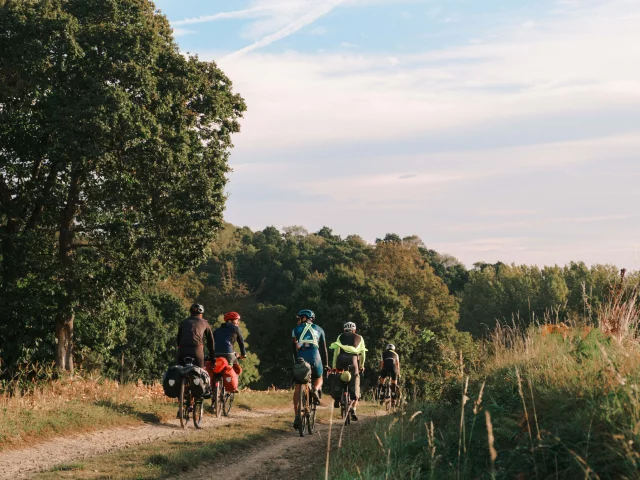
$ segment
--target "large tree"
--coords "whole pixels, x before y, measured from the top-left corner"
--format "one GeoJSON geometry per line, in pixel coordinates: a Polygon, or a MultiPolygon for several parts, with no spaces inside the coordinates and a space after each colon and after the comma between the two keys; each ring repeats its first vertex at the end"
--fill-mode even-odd
{"type": "Polygon", "coordinates": [[[149,0],[0,0],[0,219],[0,273],[3,357],[15,360],[24,356],[26,342],[37,342],[23,332],[55,332],[57,366],[73,370],[73,322],[76,313],[147,280],[179,270],[191,269],[204,258],[205,251],[221,224],[231,134],[239,130],[238,120],[245,108],[242,98],[232,91],[231,82],[213,63],[182,55],[173,40],[170,25],[149,0]]]}

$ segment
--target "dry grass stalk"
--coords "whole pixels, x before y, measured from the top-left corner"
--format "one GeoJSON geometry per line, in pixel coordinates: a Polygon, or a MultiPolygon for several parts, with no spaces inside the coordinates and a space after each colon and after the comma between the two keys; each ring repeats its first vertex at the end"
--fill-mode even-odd
{"type": "Polygon", "coordinates": [[[538,422],[537,413],[536,409],[534,396],[531,379],[528,376],[527,380],[530,392],[533,410],[535,423],[536,427],[536,440],[541,441],[540,431],[538,422]]]}
{"type": "Polygon", "coordinates": [[[497,453],[495,449],[494,442],[493,428],[489,411],[485,409],[485,417],[487,430],[487,434],[488,444],[490,456],[490,470],[491,476],[494,480],[496,475],[495,468],[495,461],[497,458],[497,453]]]}
{"type": "Polygon", "coordinates": [[[461,460],[461,455],[463,448],[466,455],[466,440],[464,420],[465,416],[464,414],[465,410],[465,406],[469,399],[467,395],[469,382],[469,378],[467,375],[465,382],[462,398],[461,407],[461,414],[459,434],[459,440],[458,463],[458,479],[459,475],[461,460]]]}
{"type": "Polygon", "coordinates": [[[325,480],[329,480],[329,465],[330,459],[331,439],[331,435],[332,431],[334,403],[330,401],[330,411],[329,422],[328,435],[326,452],[325,475],[325,480]]]}
{"type": "Polygon", "coordinates": [[[638,301],[639,293],[637,286],[629,286],[625,281],[626,269],[621,269],[620,282],[612,286],[609,298],[609,301],[603,303],[598,312],[598,318],[599,328],[605,333],[613,336],[620,340],[630,337],[637,337],[640,320],[640,305],[638,301]]]}

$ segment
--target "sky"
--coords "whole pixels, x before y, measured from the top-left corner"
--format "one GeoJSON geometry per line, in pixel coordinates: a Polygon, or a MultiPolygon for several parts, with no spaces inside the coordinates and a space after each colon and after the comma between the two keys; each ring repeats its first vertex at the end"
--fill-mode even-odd
{"type": "Polygon", "coordinates": [[[387,233],[418,235],[429,248],[453,255],[469,266],[477,261],[549,265],[580,261],[613,264],[630,269],[640,268],[640,0],[247,0],[156,0],[156,5],[169,19],[181,50],[217,63],[249,105],[231,156],[226,221],[256,229],[301,225],[314,232],[326,225],[339,235],[357,234],[371,242],[387,233]]]}

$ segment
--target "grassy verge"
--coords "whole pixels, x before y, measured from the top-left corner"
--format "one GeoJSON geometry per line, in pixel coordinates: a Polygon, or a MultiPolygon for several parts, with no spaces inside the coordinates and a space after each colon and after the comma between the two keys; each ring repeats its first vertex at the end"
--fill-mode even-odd
{"type": "Polygon", "coordinates": [[[427,404],[415,406],[407,415],[381,419],[374,425],[370,425],[357,442],[334,457],[331,464],[331,479],[435,478],[439,479],[456,478],[640,478],[640,347],[634,338],[619,339],[603,334],[601,330],[575,330],[543,336],[541,329],[532,329],[526,333],[504,332],[488,345],[490,352],[478,370],[449,387],[441,398],[427,404]]]}
{"type": "MultiPolygon", "coordinates": [[[[176,438],[169,438],[151,443],[135,446],[119,452],[86,459],[77,464],[58,466],[50,471],[39,474],[34,479],[45,480],[66,478],[73,479],[125,480],[134,479],[155,479],[172,478],[183,473],[189,473],[203,463],[212,463],[231,453],[246,450],[247,445],[254,445],[262,441],[275,433],[280,433],[289,426],[290,418],[284,414],[246,419],[241,422],[224,425],[211,429],[197,431],[193,430],[189,435],[176,438]]],[[[234,456],[233,461],[239,460],[234,456]]]]}
{"type": "MultiPolygon", "coordinates": [[[[0,397],[0,451],[10,448],[18,448],[69,434],[93,431],[105,428],[161,422],[175,417],[177,401],[165,397],[161,385],[146,386],[141,384],[132,384],[122,385],[110,380],[77,377],[58,380],[39,387],[26,396],[0,397]]],[[[268,392],[243,391],[238,397],[235,407],[247,410],[270,408],[281,405],[290,399],[291,393],[286,391],[268,392]]]]}

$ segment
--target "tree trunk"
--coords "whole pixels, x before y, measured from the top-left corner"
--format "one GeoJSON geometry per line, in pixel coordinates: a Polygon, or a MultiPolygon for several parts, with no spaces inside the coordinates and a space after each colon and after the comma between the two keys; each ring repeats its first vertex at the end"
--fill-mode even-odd
{"type": "Polygon", "coordinates": [[[73,329],[74,315],[72,311],[66,313],[60,310],[56,317],[56,333],[57,345],[56,364],[59,370],[63,370],[73,374],[74,370],[73,355],[73,329]]]}
{"type": "Polygon", "coordinates": [[[65,295],[59,300],[56,318],[56,338],[57,342],[56,363],[58,369],[73,373],[73,334],[74,312],[73,308],[74,296],[74,274],[72,252],[72,247],[74,239],[73,222],[76,215],[80,189],[80,175],[76,169],[72,174],[67,201],[60,220],[58,253],[63,273],[63,281],[65,285],[65,295]]]}

